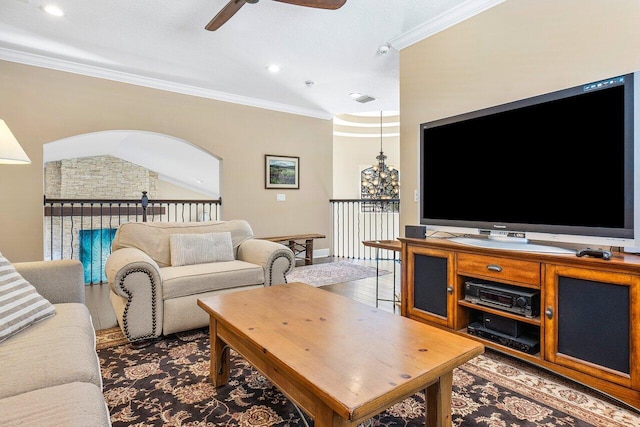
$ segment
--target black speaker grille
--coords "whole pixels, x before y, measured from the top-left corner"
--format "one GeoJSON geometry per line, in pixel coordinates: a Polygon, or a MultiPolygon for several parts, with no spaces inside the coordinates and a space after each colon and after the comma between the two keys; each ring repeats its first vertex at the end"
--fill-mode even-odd
{"type": "Polygon", "coordinates": [[[447,259],[437,257],[421,255],[415,255],[414,262],[414,306],[424,311],[447,318],[447,259]]]}
{"type": "Polygon", "coordinates": [[[630,346],[629,315],[630,300],[628,287],[619,285],[566,277],[558,277],[558,353],[584,360],[628,374],[630,370],[629,350],[630,346]]]}

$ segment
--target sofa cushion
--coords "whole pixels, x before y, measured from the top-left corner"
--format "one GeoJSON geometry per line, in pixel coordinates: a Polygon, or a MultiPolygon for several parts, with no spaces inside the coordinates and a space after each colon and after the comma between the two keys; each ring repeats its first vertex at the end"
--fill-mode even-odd
{"type": "Polygon", "coordinates": [[[79,303],[55,304],[57,315],[40,322],[0,343],[0,367],[2,367],[2,381],[0,381],[0,398],[11,396],[47,387],[74,382],[88,382],[102,388],[102,379],[95,346],[95,333],[87,307],[79,303]]]}
{"type": "Polygon", "coordinates": [[[177,266],[190,265],[214,262],[230,261],[234,260],[234,254],[232,241],[230,232],[220,232],[218,233],[188,234],[172,234],[170,237],[171,266],[177,266]]]}
{"type": "Polygon", "coordinates": [[[264,283],[264,271],[261,266],[243,261],[235,260],[234,261],[200,264],[185,266],[160,268],[160,273],[162,277],[163,295],[164,300],[216,290],[233,288],[264,283]]]}
{"type": "Polygon", "coordinates": [[[110,426],[109,413],[100,388],[90,383],[76,382],[32,391],[0,400],[1,425],[6,427],[11,426],[90,426],[95,427],[110,426]]]}
{"type": "Polygon", "coordinates": [[[8,260],[0,253],[0,342],[1,342],[34,324],[54,315],[56,311],[53,305],[39,294],[36,289],[19,274],[8,260]]]}
{"type": "Polygon", "coordinates": [[[167,267],[171,265],[170,246],[170,235],[175,234],[210,233],[227,231],[231,233],[235,259],[238,246],[244,241],[253,237],[253,232],[248,222],[244,220],[230,220],[228,221],[198,222],[132,222],[121,224],[118,228],[112,244],[112,251],[122,248],[131,247],[140,249],[147,254],[161,267],[167,267]]]}

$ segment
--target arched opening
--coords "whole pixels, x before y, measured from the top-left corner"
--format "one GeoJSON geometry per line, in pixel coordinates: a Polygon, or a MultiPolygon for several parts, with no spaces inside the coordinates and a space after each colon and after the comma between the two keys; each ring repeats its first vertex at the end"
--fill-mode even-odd
{"type": "MultiPolygon", "coordinates": [[[[199,193],[206,197],[215,198],[220,197],[220,158],[184,140],[168,135],[153,132],[130,130],[111,130],[77,135],[48,143],[43,145],[43,160],[45,168],[49,162],[76,161],[81,158],[103,157],[110,156],[146,169],[156,174],[161,184],[167,182],[188,191],[199,193]]],[[[100,158],[95,161],[96,167],[103,166],[99,179],[103,179],[115,172],[109,169],[108,162],[100,158]]],[[[88,196],[86,189],[73,190],[69,186],[63,190],[81,192],[82,197],[88,196]]],[[[132,194],[110,194],[110,196],[128,197],[132,194]]],[[[45,184],[45,194],[51,197],[55,194],[47,194],[50,188],[45,184]]],[[[78,196],[78,194],[61,194],[57,196],[78,196]]],[[[113,192],[120,191],[116,189],[107,190],[113,192]]]]}
{"type": "MultiPolygon", "coordinates": [[[[43,146],[44,187],[45,200],[68,200],[72,203],[54,205],[46,203],[44,211],[44,259],[60,259],[73,258],[80,259],[85,268],[85,283],[105,282],[104,265],[116,229],[119,224],[133,220],[139,221],[140,206],[104,203],[94,204],[85,202],[92,200],[117,200],[134,199],[141,200],[143,192],[151,200],[211,200],[220,198],[220,159],[188,142],[168,135],[151,132],[130,130],[112,130],[77,135],[48,143],[43,146]]],[[[196,207],[195,211],[180,215],[182,221],[203,221],[219,218],[208,210],[196,207]]],[[[162,220],[171,220],[168,207],[154,207],[150,205],[149,212],[166,213],[162,220]]],[[[144,214],[148,211],[145,205],[144,214]]]]}

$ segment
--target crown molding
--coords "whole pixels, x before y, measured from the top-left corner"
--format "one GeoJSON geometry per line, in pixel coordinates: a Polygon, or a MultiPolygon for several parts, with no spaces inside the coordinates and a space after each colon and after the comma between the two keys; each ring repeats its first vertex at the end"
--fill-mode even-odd
{"type": "Polygon", "coordinates": [[[333,115],[325,111],[299,108],[290,105],[270,102],[254,98],[236,95],[167,81],[103,68],[35,54],[22,52],[0,47],[0,60],[2,60],[77,74],[157,89],[187,95],[227,102],[276,111],[322,119],[329,120],[333,119],[333,115]]]}
{"type": "Polygon", "coordinates": [[[353,133],[347,132],[334,131],[332,135],[341,137],[364,138],[375,138],[379,139],[382,137],[386,138],[395,137],[399,137],[400,133],[397,132],[393,133],[383,133],[382,135],[378,134],[353,133]]]}
{"type": "Polygon", "coordinates": [[[447,12],[432,19],[390,40],[389,43],[395,49],[400,50],[431,36],[478,14],[505,1],[506,0],[469,0],[447,12]]]}
{"type": "Polygon", "coordinates": [[[382,127],[396,127],[400,126],[400,121],[389,122],[385,122],[381,125],[380,123],[366,123],[347,120],[340,117],[335,117],[333,120],[334,125],[351,127],[362,128],[374,128],[379,129],[382,127]]]}

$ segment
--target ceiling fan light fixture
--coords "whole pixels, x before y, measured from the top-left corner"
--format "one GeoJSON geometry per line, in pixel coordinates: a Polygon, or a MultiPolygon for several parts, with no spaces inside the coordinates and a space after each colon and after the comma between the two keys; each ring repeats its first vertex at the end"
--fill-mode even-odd
{"type": "MultiPolygon", "coordinates": [[[[214,31],[218,29],[232,17],[245,3],[253,4],[258,3],[259,0],[230,0],[204,28],[209,31],[214,31]]],[[[343,6],[346,2],[346,0],[274,0],[279,2],[306,7],[315,8],[334,10],[343,6]]]]}

